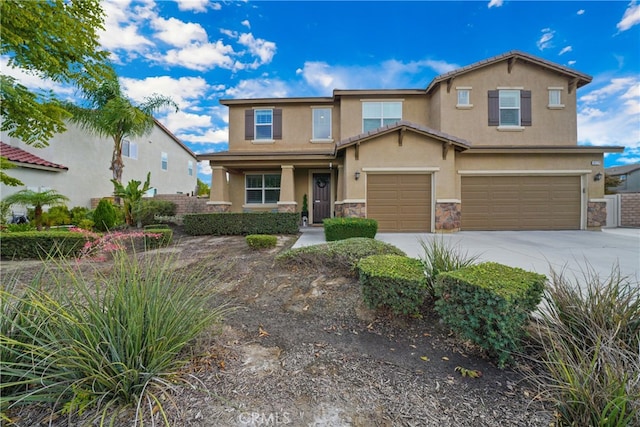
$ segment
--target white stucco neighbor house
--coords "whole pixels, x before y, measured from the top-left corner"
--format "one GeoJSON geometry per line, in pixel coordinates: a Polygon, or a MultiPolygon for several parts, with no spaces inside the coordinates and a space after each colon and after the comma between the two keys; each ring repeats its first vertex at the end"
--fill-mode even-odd
{"type": "MultiPolygon", "coordinates": [[[[110,168],[113,146],[113,139],[92,135],[72,124],[68,124],[66,132],[53,136],[47,148],[37,148],[27,145],[5,133],[0,134],[0,156],[8,158],[17,167],[4,172],[22,181],[25,186],[13,187],[1,185],[0,194],[2,198],[25,188],[41,191],[47,189],[53,189],[69,198],[68,207],[82,206],[90,208],[92,198],[107,197],[113,195],[112,172],[110,168]]],[[[147,136],[126,140],[123,144],[123,156],[124,166],[122,181],[124,185],[132,179],[144,182],[149,171],[151,174],[151,185],[157,194],[191,194],[196,191],[197,181],[197,156],[182,142],[157,120],[153,129],[147,136]]]]}

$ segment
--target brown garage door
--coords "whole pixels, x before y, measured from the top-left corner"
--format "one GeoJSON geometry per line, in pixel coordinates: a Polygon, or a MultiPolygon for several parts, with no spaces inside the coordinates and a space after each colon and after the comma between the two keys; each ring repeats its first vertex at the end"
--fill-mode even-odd
{"type": "Polygon", "coordinates": [[[580,229],[581,188],[579,176],[475,176],[473,177],[462,177],[462,208],[461,229],[466,230],[547,230],[580,229]]]}
{"type": "Polygon", "coordinates": [[[427,174],[367,174],[367,217],[378,220],[379,231],[394,232],[431,232],[431,176],[427,174]]]}

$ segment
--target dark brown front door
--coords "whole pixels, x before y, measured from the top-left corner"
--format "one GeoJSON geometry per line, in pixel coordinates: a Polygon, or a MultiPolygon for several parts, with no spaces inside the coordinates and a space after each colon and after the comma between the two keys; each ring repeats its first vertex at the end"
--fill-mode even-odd
{"type": "Polygon", "coordinates": [[[330,174],[324,173],[313,174],[313,224],[322,223],[323,219],[326,218],[331,217],[331,212],[330,210],[331,206],[330,199],[331,189],[330,174]]]}

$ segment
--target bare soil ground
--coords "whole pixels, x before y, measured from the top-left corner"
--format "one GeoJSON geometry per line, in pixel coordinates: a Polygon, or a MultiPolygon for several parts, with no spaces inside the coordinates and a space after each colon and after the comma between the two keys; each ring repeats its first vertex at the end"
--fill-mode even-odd
{"type": "MultiPolygon", "coordinates": [[[[306,267],[284,268],[274,262],[275,256],[295,243],[296,236],[280,236],[276,249],[255,251],[248,248],[243,237],[195,237],[175,235],[176,243],[164,251],[179,251],[183,263],[210,262],[213,270],[223,266],[227,269],[221,280],[222,296],[237,308],[225,318],[221,334],[205,338],[197,343],[192,363],[185,369],[185,376],[193,386],[176,387],[166,404],[174,426],[457,426],[549,426],[553,421],[552,413],[543,405],[515,369],[499,370],[478,348],[454,337],[438,320],[429,304],[424,305],[422,318],[392,316],[387,312],[370,310],[363,304],[357,279],[341,272],[306,267]],[[458,366],[483,373],[480,378],[463,377],[455,370],[458,366]]],[[[58,426],[80,425],[86,420],[62,418],[51,420],[44,409],[30,408],[15,414],[15,426],[53,425],[58,426]]],[[[37,266],[36,262],[3,262],[3,274],[16,270],[27,275],[37,266]]],[[[125,416],[116,425],[133,426],[132,419],[125,416]]]]}

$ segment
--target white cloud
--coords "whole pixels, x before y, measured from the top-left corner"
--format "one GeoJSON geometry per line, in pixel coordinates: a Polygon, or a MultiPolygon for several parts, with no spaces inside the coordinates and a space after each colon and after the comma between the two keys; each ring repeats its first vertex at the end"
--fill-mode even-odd
{"type": "Polygon", "coordinates": [[[47,78],[43,78],[34,73],[28,72],[20,68],[12,67],[8,65],[9,61],[9,57],[4,55],[0,57],[0,69],[3,74],[14,78],[21,84],[33,91],[43,90],[48,91],[50,90],[59,96],[70,99],[75,94],[76,90],[75,88],[69,85],[64,85],[47,78]]]}
{"type": "Polygon", "coordinates": [[[181,110],[187,109],[202,98],[210,89],[205,79],[198,77],[182,77],[177,79],[169,76],[159,76],[157,77],[149,77],[141,80],[129,78],[121,78],[120,81],[123,89],[126,95],[137,102],[141,102],[147,97],[155,93],[170,97],[177,103],[181,110]]]}
{"type": "Polygon", "coordinates": [[[162,121],[168,129],[170,129],[174,134],[178,131],[183,130],[190,130],[211,127],[211,117],[207,115],[202,115],[190,113],[182,111],[172,112],[163,117],[162,121]]]}
{"type": "Polygon", "coordinates": [[[490,0],[490,1],[488,4],[488,8],[497,7],[501,7],[503,4],[503,0],[490,0]]]}
{"type": "Polygon", "coordinates": [[[203,133],[181,133],[177,135],[181,140],[191,143],[196,144],[219,144],[228,142],[228,128],[220,129],[213,129],[209,128],[203,133]]]}
{"type": "Polygon", "coordinates": [[[632,0],[629,4],[620,22],[618,22],[617,27],[619,31],[625,31],[636,25],[640,23],[640,5],[637,4],[636,0],[632,0]]]}
{"type": "Polygon", "coordinates": [[[148,16],[150,12],[148,8],[154,6],[153,2],[145,5],[137,5],[135,9],[137,14],[133,13],[129,8],[130,4],[130,0],[106,0],[100,3],[105,13],[105,29],[98,32],[101,45],[109,50],[113,51],[119,49],[136,52],[144,52],[149,47],[154,43],[140,33],[140,17],[148,16]]]}
{"type": "Polygon", "coordinates": [[[596,82],[597,88],[579,97],[578,114],[578,139],[581,144],[594,145],[620,145],[635,149],[640,148],[640,78],[635,76],[631,77],[608,79],[601,78],[596,82]]]}
{"type": "Polygon", "coordinates": [[[208,4],[209,4],[209,0],[176,0],[179,10],[184,11],[202,12],[206,12],[208,4]]]}
{"type": "Polygon", "coordinates": [[[166,19],[159,17],[151,22],[152,27],[159,31],[154,35],[161,40],[173,46],[180,47],[184,47],[196,42],[207,42],[208,38],[205,30],[199,23],[189,23],[173,18],[166,19]]]}
{"type": "Polygon", "coordinates": [[[571,66],[575,65],[577,61],[573,60],[571,60],[566,63],[571,66]]]}
{"type": "Polygon", "coordinates": [[[289,88],[285,82],[278,80],[269,79],[267,76],[262,78],[249,80],[243,80],[237,85],[235,87],[229,88],[225,91],[225,96],[231,98],[247,99],[248,98],[273,98],[288,97],[290,92],[289,88]]]}
{"type": "Polygon", "coordinates": [[[220,39],[216,43],[193,44],[182,49],[172,49],[166,52],[165,56],[154,58],[157,60],[168,64],[181,66],[190,69],[200,71],[205,71],[217,67],[229,69],[233,67],[234,61],[231,56],[235,53],[232,47],[224,44],[220,39]]]}
{"type": "Polygon", "coordinates": [[[242,45],[246,46],[251,54],[258,57],[260,60],[255,60],[252,64],[248,65],[248,68],[255,69],[261,65],[270,63],[276,51],[276,43],[259,38],[257,40],[252,33],[242,33],[237,41],[242,45]]]}
{"type": "MultiPolygon", "coordinates": [[[[211,169],[209,161],[201,161],[199,162],[198,163],[198,174],[200,175],[211,176],[212,174],[212,169],[211,169]]],[[[207,186],[208,185],[212,184],[210,182],[206,182],[207,186]]],[[[197,153],[200,154],[202,153],[197,153]]]]}
{"type": "Polygon", "coordinates": [[[577,15],[583,15],[585,12],[585,10],[583,9],[581,9],[577,11],[577,15]]]}
{"type": "Polygon", "coordinates": [[[541,38],[536,42],[537,46],[541,51],[545,49],[549,48],[553,46],[551,42],[555,34],[555,31],[554,31],[549,28],[546,28],[541,30],[542,34],[541,38]]]}
{"type": "Polygon", "coordinates": [[[572,51],[572,46],[566,46],[560,51],[559,55],[563,55],[564,54],[572,51]]]}
{"type": "Polygon", "coordinates": [[[251,27],[250,21],[248,20],[244,20],[240,23],[244,26],[250,29],[251,27]]]}

